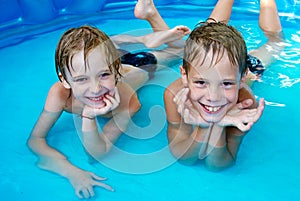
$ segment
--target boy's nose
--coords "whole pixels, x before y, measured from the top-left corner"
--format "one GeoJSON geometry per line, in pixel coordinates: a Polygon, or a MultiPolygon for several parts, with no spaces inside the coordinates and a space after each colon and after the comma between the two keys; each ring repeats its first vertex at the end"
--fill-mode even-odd
{"type": "Polygon", "coordinates": [[[206,99],[211,102],[219,101],[222,94],[222,91],[220,90],[216,87],[210,87],[207,91],[206,95],[206,99]]]}
{"type": "Polygon", "coordinates": [[[95,82],[92,84],[91,91],[96,94],[97,93],[101,91],[102,90],[102,86],[100,82],[95,82]]]}

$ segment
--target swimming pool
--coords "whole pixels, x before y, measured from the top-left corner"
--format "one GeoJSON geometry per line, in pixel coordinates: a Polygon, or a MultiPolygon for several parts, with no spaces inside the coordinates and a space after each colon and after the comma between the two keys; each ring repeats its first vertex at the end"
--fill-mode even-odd
{"type": "MultiPolygon", "coordinates": [[[[102,163],[90,165],[82,148],[74,125],[69,123],[73,121],[73,116],[65,113],[52,130],[49,137],[50,143],[66,154],[71,161],[80,167],[91,170],[108,179],[107,183],[117,189],[114,193],[96,188],[97,197],[93,200],[146,200],[169,200],[203,200],[207,201],[224,200],[258,200],[266,201],[299,200],[300,179],[299,134],[300,127],[297,121],[300,117],[298,103],[300,91],[300,74],[299,65],[300,57],[299,4],[295,1],[277,1],[287,45],[278,62],[274,63],[264,74],[262,81],[254,84],[253,89],[256,95],[266,99],[267,105],[261,119],[247,135],[240,149],[236,165],[224,171],[217,173],[209,172],[201,165],[189,167],[176,162],[167,149],[166,129],[162,95],[164,88],[178,76],[178,62],[171,67],[157,72],[155,77],[137,92],[144,106],[135,116],[127,134],[118,141],[117,146],[102,163]]],[[[58,39],[67,27],[79,25],[86,22],[96,25],[108,34],[148,32],[150,26],[143,21],[135,19],[132,14],[134,2],[107,0],[105,4],[93,6],[96,1],[83,6],[76,1],[67,9],[63,8],[72,1],[41,1],[45,7],[40,7],[36,1],[6,1],[5,5],[21,9],[12,11],[2,5],[0,9],[3,13],[1,18],[0,49],[2,71],[0,92],[2,96],[1,134],[0,191],[0,200],[57,201],[77,200],[69,183],[60,177],[41,170],[34,165],[36,158],[25,146],[26,140],[42,108],[49,88],[57,79],[54,69],[54,52],[58,39]],[[46,11],[54,6],[57,10],[46,11]],[[101,9],[100,14],[94,11],[101,9]]],[[[178,24],[183,24],[192,28],[200,20],[205,20],[216,1],[202,1],[202,5],[196,5],[197,1],[188,1],[194,4],[184,5],[185,1],[173,0],[171,1],[155,1],[168,24],[172,27],[178,24]]],[[[248,49],[252,49],[265,39],[257,26],[257,1],[235,1],[231,24],[235,25],[243,34],[247,42],[248,49]]]]}

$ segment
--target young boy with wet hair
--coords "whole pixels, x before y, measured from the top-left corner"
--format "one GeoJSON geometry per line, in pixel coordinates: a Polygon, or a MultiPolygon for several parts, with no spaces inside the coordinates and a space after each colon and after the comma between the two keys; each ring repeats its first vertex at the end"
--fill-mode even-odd
{"type": "Polygon", "coordinates": [[[269,65],[273,58],[274,53],[278,54],[282,48],[280,44],[283,40],[281,32],[281,27],[276,6],[274,0],[261,0],[259,25],[268,38],[268,42],[258,49],[247,54],[246,44],[241,34],[233,27],[226,24],[230,16],[233,0],[219,0],[207,22],[201,23],[192,31],[186,42],[183,59],[183,64],[180,68],[181,77],[169,85],[165,92],[164,97],[168,126],[168,137],[170,150],[175,157],[185,164],[194,164],[198,161],[204,161],[207,168],[214,171],[221,170],[232,165],[235,161],[239,147],[245,134],[261,116],[264,108],[264,102],[262,98],[257,105],[254,95],[246,83],[247,79],[251,81],[254,73],[259,73],[253,77],[260,76],[265,65],[269,65]],[[249,72],[249,67],[252,67],[253,73],[249,72]],[[274,48],[267,48],[270,44],[274,48]],[[271,19],[267,23],[265,19],[271,19]]]}
{"type": "MultiPolygon", "coordinates": [[[[55,57],[56,71],[60,81],[55,83],[50,89],[42,112],[34,127],[28,140],[28,146],[38,157],[37,163],[40,168],[54,172],[68,179],[75,190],[76,194],[79,198],[89,198],[94,196],[94,187],[99,186],[109,190],[114,190],[110,186],[102,182],[103,178],[75,166],[60,152],[54,148],[50,147],[47,141],[47,136],[50,130],[57,121],[63,112],[73,113],[82,118],[79,135],[86,151],[92,158],[99,160],[108,153],[113,145],[117,140],[126,130],[131,117],[140,109],[140,103],[134,89],[138,88],[149,79],[148,72],[144,69],[149,65],[151,66],[156,64],[156,58],[154,63],[149,60],[150,53],[142,52],[133,54],[129,53],[122,55],[113,42],[106,34],[95,27],[85,25],[77,28],[72,28],[66,31],[61,37],[56,49],[55,57]],[[107,123],[99,130],[96,117],[108,119],[107,123]]],[[[140,41],[145,43],[149,40],[156,40],[155,44],[159,44],[180,39],[189,32],[189,28],[182,26],[178,26],[173,29],[152,33],[145,36],[139,37],[140,41]]],[[[127,39],[119,37],[119,41],[127,39]]]]}

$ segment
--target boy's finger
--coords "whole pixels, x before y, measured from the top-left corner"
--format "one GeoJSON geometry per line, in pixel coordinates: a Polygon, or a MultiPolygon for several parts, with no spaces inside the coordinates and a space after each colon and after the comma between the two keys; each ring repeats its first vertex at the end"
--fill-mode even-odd
{"type": "Polygon", "coordinates": [[[253,100],[251,99],[248,99],[244,100],[241,102],[237,104],[238,109],[244,109],[252,105],[253,104],[253,100]]]}
{"type": "Polygon", "coordinates": [[[110,186],[104,183],[100,182],[94,182],[94,185],[97,186],[98,186],[110,191],[114,191],[114,189],[110,186]]]}

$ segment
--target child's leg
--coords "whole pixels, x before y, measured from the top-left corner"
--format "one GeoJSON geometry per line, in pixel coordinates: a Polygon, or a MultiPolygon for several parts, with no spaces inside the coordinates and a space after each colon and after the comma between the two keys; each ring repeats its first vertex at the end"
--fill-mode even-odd
{"type": "Polygon", "coordinates": [[[275,34],[273,35],[278,35],[282,30],[277,8],[275,0],[260,0],[260,9],[259,24],[261,28],[264,32],[269,32],[275,34]]]}
{"type": "Polygon", "coordinates": [[[171,48],[169,47],[162,50],[152,51],[150,52],[156,57],[157,61],[156,71],[167,67],[171,67],[177,63],[180,59],[182,59],[183,52],[183,48],[171,48]]]}
{"type": "MultiPolygon", "coordinates": [[[[260,59],[265,68],[269,66],[279,55],[283,49],[284,47],[284,39],[281,25],[275,0],[260,0],[260,6],[259,25],[262,30],[267,38],[267,42],[257,49],[256,50],[252,50],[249,54],[256,57],[260,59]]],[[[247,77],[253,80],[253,74],[249,73],[248,73],[247,77]]]]}
{"type": "MultiPolygon", "coordinates": [[[[154,4],[153,0],[138,0],[138,1],[135,8],[134,13],[136,17],[136,18],[141,19],[147,20],[151,26],[154,32],[161,31],[169,30],[170,28],[161,16],[154,4]]],[[[183,48],[185,44],[185,41],[181,40],[177,40],[167,43],[165,42],[168,46],[176,48],[183,48]]]]}
{"type": "Polygon", "coordinates": [[[188,27],[181,25],[180,25],[171,29],[163,31],[159,31],[146,35],[142,37],[143,43],[149,48],[154,48],[158,47],[163,44],[166,44],[175,48],[182,48],[183,46],[183,44],[177,47],[175,42],[177,41],[181,41],[182,38],[186,35],[190,33],[190,29],[188,27]],[[174,45],[170,45],[173,44],[174,42],[174,45]]]}
{"type": "Polygon", "coordinates": [[[144,70],[140,68],[135,67],[131,65],[122,64],[123,67],[121,72],[123,76],[121,79],[122,81],[127,83],[128,84],[135,90],[139,89],[142,86],[149,80],[149,73],[144,70]]]}
{"type": "MultiPolygon", "coordinates": [[[[186,42],[182,40],[178,40],[167,44],[170,46],[162,51],[157,51],[151,52],[156,56],[159,66],[158,64],[158,69],[160,69],[166,66],[169,66],[172,61],[183,57],[183,48],[186,42]]],[[[228,22],[230,18],[232,7],[234,0],[219,0],[215,6],[209,18],[213,18],[217,21],[224,21],[228,22]]]]}
{"type": "Polygon", "coordinates": [[[235,0],[219,0],[215,6],[209,18],[214,19],[214,20],[228,23],[228,22],[230,19],[232,8],[234,1],[235,0]]]}
{"type": "Polygon", "coordinates": [[[175,41],[180,40],[186,35],[190,33],[190,29],[189,28],[185,26],[180,25],[168,30],[162,31],[153,32],[153,33],[142,36],[138,36],[126,35],[125,34],[121,35],[116,35],[111,37],[112,41],[114,42],[117,47],[123,44],[134,44],[139,43],[143,44],[147,47],[150,48],[154,48],[158,47],[163,44],[168,44],[175,41]]]}
{"type": "Polygon", "coordinates": [[[138,1],[135,7],[134,14],[136,18],[141,19],[147,20],[151,26],[154,32],[155,31],[159,31],[168,30],[169,28],[169,27],[163,19],[158,11],[155,6],[153,0],[138,0],[138,1]]]}

